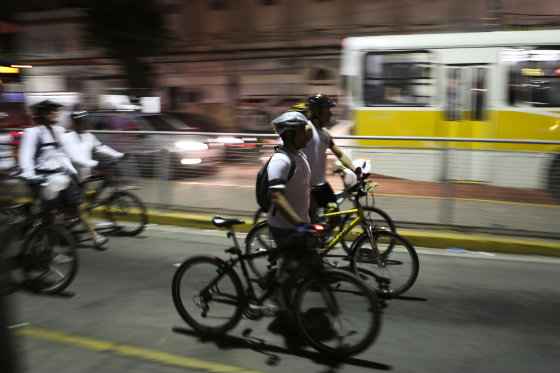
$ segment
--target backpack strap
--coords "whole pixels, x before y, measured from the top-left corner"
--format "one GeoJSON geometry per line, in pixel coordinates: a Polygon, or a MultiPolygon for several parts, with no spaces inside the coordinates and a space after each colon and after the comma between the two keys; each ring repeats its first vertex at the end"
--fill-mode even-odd
{"type": "Polygon", "coordinates": [[[292,154],[283,147],[279,146],[275,148],[275,152],[279,152],[285,154],[290,160],[290,167],[288,175],[286,182],[290,180],[295,173],[296,169],[296,162],[297,162],[293,154],[292,154]]]}

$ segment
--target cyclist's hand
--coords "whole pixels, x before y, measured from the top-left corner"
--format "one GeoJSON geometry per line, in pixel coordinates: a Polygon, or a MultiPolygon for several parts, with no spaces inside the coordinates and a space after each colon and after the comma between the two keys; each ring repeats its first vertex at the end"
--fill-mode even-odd
{"type": "Polygon", "coordinates": [[[325,226],[321,224],[316,224],[302,223],[297,225],[296,226],[296,231],[299,233],[307,234],[318,235],[322,234],[325,230],[325,226]]]}

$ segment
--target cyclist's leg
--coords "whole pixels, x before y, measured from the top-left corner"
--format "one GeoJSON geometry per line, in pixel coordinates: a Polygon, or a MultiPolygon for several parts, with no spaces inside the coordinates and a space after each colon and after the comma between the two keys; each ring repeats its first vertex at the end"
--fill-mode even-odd
{"type": "Polygon", "coordinates": [[[102,248],[107,243],[108,239],[95,231],[94,225],[90,221],[87,212],[86,206],[83,202],[83,194],[81,189],[77,182],[73,179],[69,186],[61,192],[62,203],[69,211],[73,215],[78,217],[85,227],[90,235],[97,249],[98,248],[102,248]]]}
{"type": "Polygon", "coordinates": [[[270,226],[270,233],[275,243],[278,250],[278,267],[275,274],[275,280],[278,284],[277,289],[278,292],[275,297],[280,310],[288,310],[288,305],[284,295],[285,289],[291,277],[291,275],[298,266],[296,251],[301,248],[302,243],[301,235],[293,229],[283,229],[270,226]]]}

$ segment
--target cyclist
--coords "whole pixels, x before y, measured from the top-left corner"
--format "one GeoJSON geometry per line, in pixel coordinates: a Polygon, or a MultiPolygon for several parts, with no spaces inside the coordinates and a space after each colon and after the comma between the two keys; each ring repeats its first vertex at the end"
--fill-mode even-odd
{"type": "Polygon", "coordinates": [[[92,225],[87,219],[80,206],[82,201],[82,193],[77,181],[77,172],[72,163],[73,162],[84,167],[96,167],[96,161],[86,159],[74,151],[75,147],[71,143],[64,135],[64,128],[57,125],[59,109],[63,106],[49,100],[45,100],[33,105],[31,109],[35,126],[25,129],[21,141],[19,153],[19,161],[22,172],[21,176],[29,182],[33,183],[44,177],[46,181],[38,189],[34,187],[34,194],[40,198],[43,207],[50,208],[54,205],[62,205],[73,217],[79,217],[88,230],[97,249],[103,250],[108,239],[95,231],[92,225]]]}
{"type": "Polygon", "coordinates": [[[331,136],[325,127],[331,123],[332,115],[331,108],[335,107],[335,103],[329,96],[319,93],[308,97],[306,107],[301,105],[300,113],[303,109],[307,111],[307,116],[313,125],[312,128],[312,137],[303,150],[308,160],[311,167],[311,213],[314,218],[317,208],[336,208],[336,198],[333,189],[326,180],[326,166],[327,150],[330,149],[340,161],[343,166],[353,172],[354,168],[351,160],[334,142],[331,136]]]}
{"type": "MultiPolygon", "coordinates": [[[[276,276],[278,282],[283,285],[289,277],[290,270],[297,261],[306,244],[307,233],[313,230],[310,223],[309,212],[311,180],[311,171],[305,155],[301,150],[310,139],[311,131],[311,125],[305,116],[297,112],[286,112],[272,121],[272,125],[283,141],[283,146],[273,154],[267,166],[271,205],[268,215],[268,222],[271,236],[281,254],[280,264],[276,276]]],[[[282,303],[283,297],[278,295],[277,299],[280,310],[286,310],[286,305],[282,303]]],[[[274,309],[274,306],[267,306],[274,309]]],[[[281,316],[286,316],[284,312],[281,316]]]]}
{"type": "MultiPolygon", "coordinates": [[[[125,154],[117,151],[110,147],[101,143],[94,134],[86,131],[85,124],[85,120],[88,114],[86,111],[76,111],[71,114],[71,131],[69,131],[63,136],[67,137],[68,141],[75,146],[76,150],[81,156],[89,161],[93,161],[94,152],[113,159],[119,159],[124,158],[125,154]]],[[[84,180],[91,175],[91,168],[85,167],[78,167],[78,169],[80,180],[84,180]]]]}

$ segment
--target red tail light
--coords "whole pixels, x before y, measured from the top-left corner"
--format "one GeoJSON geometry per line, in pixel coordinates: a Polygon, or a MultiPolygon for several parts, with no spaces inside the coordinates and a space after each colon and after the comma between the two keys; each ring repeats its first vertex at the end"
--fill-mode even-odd
{"type": "Polygon", "coordinates": [[[10,132],[11,140],[11,145],[13,145],[15,146],[20,144],[21,137],[23,133],[22,131],[12,131],[10,132]]]}
{"type": "Polygon", "coordinates": [[[315,231],[319,232],[323,232],[325,229],[325,227],[323,225],[319,224],[313,224],[312,226],[315,231]]]}

